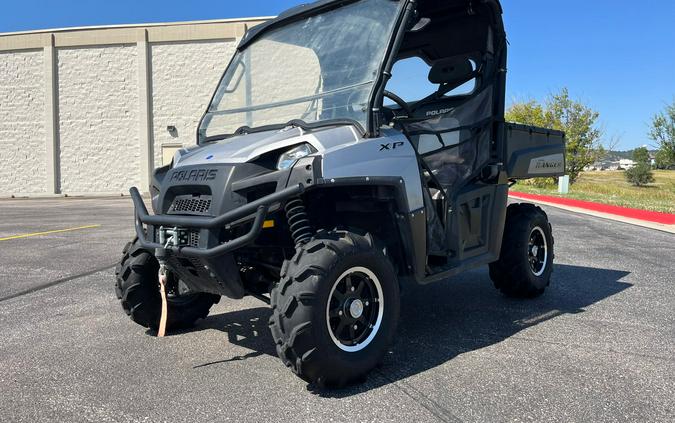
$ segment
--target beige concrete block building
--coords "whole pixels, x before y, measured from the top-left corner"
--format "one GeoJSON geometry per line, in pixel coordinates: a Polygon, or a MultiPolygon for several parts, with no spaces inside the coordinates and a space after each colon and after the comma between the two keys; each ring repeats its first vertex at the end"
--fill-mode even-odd
{"type": "Polygon", "coordinates": [[[65,29],[20,33],[0,34],[0,197],[25,196],[125,194],[131,185],[147,190],[152,169],[169,161],[176,149],[196,143],[197,125],[225,68],[246,30],[267,18],[65,29]]]}

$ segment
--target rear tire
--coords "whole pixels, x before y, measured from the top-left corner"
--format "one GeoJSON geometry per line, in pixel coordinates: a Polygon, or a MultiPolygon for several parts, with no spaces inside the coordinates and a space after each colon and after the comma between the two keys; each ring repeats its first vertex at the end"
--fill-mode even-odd
{"type": "Polygon", "coordinates": [[[361,236],[350,231],[321,232],[310,242],[298,248],[294,258],[285,262],[281,272],[281,280],[271,292],[272,316],[270,320],[270,329],[277,346],[277,352],[282,361],[304,380],[322,387],[340,387],[362,380],[381,361],[393,338],[399,318],[399,285],[393,266],[369,235],[361,236]]]}
{"type": "Polygon", "coordinates": [[[542,209],[531,204],[514,204],[508,207],[500,260],[490,265],[490,276],[496,288],[509,297],[534,298],[542,295],[550,283],[551,274],[553,270],[554,248],[554,240],[550,223],[546,214],[542,209]]]}
{"type": "MultiPolygon", "coordinates": [[[[142,248],[136,239],[124,248],[122,259],[115,269],[116,281],[115,288],[116,294],[125,312],[133,321],[142,326],[156,330],[159,325],[161,310],[161,299],[159,291],[159,281],[158,277],[159,263],[151,252],[142,248]]],[[[175,293],[167,298],[168,308],[167,330],[190,328],[199,319],[206,318],[212,305],[220,301],[220,296],[204,293],[192,293],[185,295],[175,293]]]]}

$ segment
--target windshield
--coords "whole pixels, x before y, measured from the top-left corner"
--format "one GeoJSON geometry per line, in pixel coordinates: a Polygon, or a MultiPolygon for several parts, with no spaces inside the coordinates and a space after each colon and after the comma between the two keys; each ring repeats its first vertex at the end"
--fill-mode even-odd
{"type": "Polygon", "coordinates": [[[307,123],[349,119],[367,128],[369,99],[387,48],[398,13],[400,2],[389,0],[362,0],[326,12],[299,20],[262,34],[242,51],[237,52],[224,75],[199,129],[200,141],[216,138],[231,134],[243,127],[255,128],[272,125],[283,125],[293,120],[301,120],[307,123]]]}

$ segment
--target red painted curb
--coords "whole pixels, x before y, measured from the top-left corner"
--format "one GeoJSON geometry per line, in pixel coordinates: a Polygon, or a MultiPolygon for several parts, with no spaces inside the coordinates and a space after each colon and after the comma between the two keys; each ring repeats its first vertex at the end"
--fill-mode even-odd
{"type": "Polygon", "coordinates": [[[645,221],[669,225],[675,225],[675,214],[649,211],[630,208],[603,204],[580,200],[541,195],[516,192],[510,192],[513,196],[521,199],[546,202],[565,206],[574,207],[604,213],[645,221]]]}

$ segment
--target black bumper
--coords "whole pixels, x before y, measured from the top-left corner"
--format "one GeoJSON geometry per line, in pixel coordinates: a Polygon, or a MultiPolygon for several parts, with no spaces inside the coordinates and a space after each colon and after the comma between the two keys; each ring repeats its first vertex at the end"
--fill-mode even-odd
{"type": "Polygon", "coordinates": [[[135,208],[135,228],[139,241],[144,248],[152,250],[165,250],[181,256],[207,259],[221,256],[253,243],[261,232],[267,213],[271,206],[302,194],[305,188],[301,183],[277,192],[213,218],[205,217],[162,215],[150,215],[137,188],[131,188],[130,192],[135,208]],[[248,233],[212,248],[199,248],[188,246],[165,246],[147,238],[148,233],[154,234],[158,228],[204,229],[220,229],[235,222],[247,221],[253,219],[253,223],[248,233]],[[153,226],[155,230],[146,231],[144,225],[153,226]]]}

